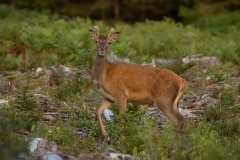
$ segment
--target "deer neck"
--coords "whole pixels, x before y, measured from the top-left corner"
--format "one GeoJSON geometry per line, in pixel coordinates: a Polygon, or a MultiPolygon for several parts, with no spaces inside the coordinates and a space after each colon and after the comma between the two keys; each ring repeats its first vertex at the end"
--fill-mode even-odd
{"type": "Polygon", "coordinates": [[[101,81],[103,78],[107,70],[110,63],[105,56],[103,57],[101,57],[97,56],[95,61],[94,68],[94,75],[98,82],[101,83],[101,81]]]}

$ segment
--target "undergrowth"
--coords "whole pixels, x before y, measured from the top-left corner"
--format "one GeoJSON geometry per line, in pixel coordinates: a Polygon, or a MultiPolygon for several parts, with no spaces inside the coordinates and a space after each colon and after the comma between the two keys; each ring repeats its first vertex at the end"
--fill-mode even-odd
{"type": "MultiPolygon", "coordinates": [[[[99,21],[93,22],[88,19],[74,18],[69,21],[62,19],[57,15],[51,15],[47,12],[40,13],[23,10],[15,10],[4,5],[0,5],[0,18],[1,23],[0,30],[1,42],[0,57],[4,60],[1,65],[4,70],[11,70],[20,69],[25,70],[40,66],[50,66],[56,64],[64,64],[87,67],[92,67],[95,50],[94,44],[89,41],[88,30],[95,25],[99,26],[101,31],[105,34],[112,28],[103,24],[99,21]]],[[[206,28],[201,30],[191,25],[184,25],[180,23],[176,23],[166,18],[164,21],[147,21],[144,23],[137,23],[131,26],[123,23],[117,23],[113,28],[121,33],[119,40],[110,47],[110,51],[121,57],[127,57],[136,62],[151,61],[152,58],[181,58],[188,55],[195,54],[212,55],[216,56],[223,62],[239,63],[240,55],[239,48],[240,34],[239,30],[231,28],[239,25],[238,21],[233,21],[225,28],[229,27],[227,31],[216,30],[217,34],[212,32],[212,27],[206,28]]],[[[212,24],[214,28],[218,28],[222,25],[218,25],[222,19],[222,14],[214,18],[216,22],[212,24]]],[[[233,16],[235,17],[240,15],[237,11],[233,16]]],[[[210,24],[207,21],[203,23],[210,24]]]]}
{"type": "MultiPolygon", "coordinates": [[[[54,120],[45,122],[41,120],[43,112],[43,108],[39,108],[33,95],[29,92],[19,92],[18,96],[6,106],[0,109],[1,119],[1,133],[6,136],[2,136],[1,146],[10,144],[7,150],[2,150],[4,156],[11,155],[15,156],[26,149],[27,142],[21,139],[25,133],[28,133],[28,139],[36,137],[45,138],[58,144],[60,150],[65,153],[71,154],[76,156],[80,153],[87,152],[102,152],[109,148],[113,148],[119,152],[131,154],[140,157],[144,160],[175,159],[224,159],[228,158],[237,160],[240,156],[239,152],[240,148],[239,141],[240,128],[238,124],[240,111],[238,106],[234,106],[236,96],[233,95],[238,91],[223,87],[219,105],[214,107],[209,107],[199,118],[197,123],[186,119],[186,124],[187,148],[184,148],[180,138],[177,142],[177,147],[174,148],[175,139],[173,126],[169,122],[162,124],[158,123],[158,119],[155,115],[150,116],[145,114],[147,107],[136,105],[128,104],[126,113],[117,117],[117,109],[114,104],[111,108],[115,114],[109,123],[103,119],[108,133],[111,139],[111,146],[103,142],[95,117],[94,112],[95,108],[100,104],[100,97],[94,97],[97,93],[91,88],[82,88],[82,90],[89,94],[78,94],[74,89],[67,92],[72,96],[62,98],[58,92],[62,93],[62,89],[56,88],[54,92],[49,95],[59,95],[54,98],[54,105],[56,105],[57,113],[54,120]],[[86,135],[81,134],[82,129],[87,129],[88,131],[86,135]],[[9,147],[17,141],[20,145],[9,147]],[[85,99],[80,97],[85,96],[85,99]]],[[[90,82],[82,81],[78,78],[71,84],[66,85],[64,81],[59,87],[67,88],[82,85],[90,82]]]]}

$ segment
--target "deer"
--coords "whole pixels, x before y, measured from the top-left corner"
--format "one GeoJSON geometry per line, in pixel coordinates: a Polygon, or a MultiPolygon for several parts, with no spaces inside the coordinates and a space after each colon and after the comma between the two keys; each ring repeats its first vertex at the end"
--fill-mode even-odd
{"type": "Polygon", "coordinates": [[[118,62],[112,62],[108,61],[107,56],[108,49],[111,43],[117,40],[120,34],[119,32],[115,32],[113,28],[105,35],[101,34],[99,29],[96,25],[94,28],[89,30],[89,34],[91,39],[95,41],[97,53],[96,56],[93,69],[93,75],[96,80],[96,84],[99,91],[102,95],[103,99],[101,105],[97,108],[95,113],[101,133],[104,139],[110,144],[110,138],[105,130],[103,122],[101,117],[104,109],[108,108],[111,104],[116,103],[117,105],[119,115],[123,114],[126,110],[126,106],[128,102],[146,105],[153,105],[159,108],[167,118],[172,122],[177,133],[184,133],[184,119],[179,112],[178,108],[178,104],[181,96],[186,89],[187,85],[186,81],[181,77],[174,72],[167,69],[154,67],[149,65],[143,66],[138,66],[133,64],[118,62]]]}

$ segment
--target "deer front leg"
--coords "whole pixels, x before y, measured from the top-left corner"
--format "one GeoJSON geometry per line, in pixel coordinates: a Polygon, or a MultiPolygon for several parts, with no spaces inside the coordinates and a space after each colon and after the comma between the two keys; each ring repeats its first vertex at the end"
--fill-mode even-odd
{"type": "Polygon", "coordinates": [[[109,137],[104,127],[101,116],[104,109],[108,108],[108,107],[113,103],[105,99],[102,103],[96,110],[96,114],[99,126],[100,127],[101,133],[105,140],[109,143],[110,141],[109,137]]]}

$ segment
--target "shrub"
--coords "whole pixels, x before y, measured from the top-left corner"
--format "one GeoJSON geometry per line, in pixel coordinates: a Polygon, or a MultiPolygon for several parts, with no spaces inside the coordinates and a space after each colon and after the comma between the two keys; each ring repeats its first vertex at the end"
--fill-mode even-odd
{"type": "Polygon", "coordinates": [[[145,116],[140,108],[139,110],[139,106],[129,104],[127,108],[127,110],[123,115],[117,116],[115,112],[115,115],[112,121],[108,123],[106,129],[109,134],[113,148],[123,153],[134,154],[139,154],[143,149],[143,142],[141,138],[138,133],[139,133],[139,127],[142,123],[140,117],[145,116]]]}
{"type": "Polygon", "coordinates": [[[2,60],[3,58],[3,63],[0,64],[1,68],[2,71],[9,70],[14,70],[18,69],[18,62],[16,58],[11,55],[6,55],[8,56],[1,56],[3,57],[2,60]]]}
{"type": "Polygon", "coordinates": [[[23,135],[26,133],[30,132],[32,126],[36,124],[39,120],[41,115],[41,110],[38,109],[35,101],[32,95],[25,91],[20,93],[19,93],[16,99],[16,100],[10,102],[9,105],[4,106],[0,108],[0,128],[1,140],[0,144],[1,148],[1,157],[4,159],[16,159],[18,154],[27,150],[27,143],[28,142],[24,141],[23,135]]]}
{"type": "Polygon", "coordinates": [[[232,107],[235,102],[235,100],[234,93],[232,89],[224,89],[222,92],[220,99],[221,99],[221,104],[220,102],[219,106],[207,108],[202,116],[203,120],[210,123],[207,125],[213,130],[214,130],[221,136],[230,137],[238,135],[240,132],[240,128],[238,124],[239,119],[238,116],[240,112],[239,110],[235,109],[235,107],[232,107]]]}
{"type": "Polygon", "coordinates": [[[36,101],[33,95],[27,92],[27,91],[23,91],[19,93],[16,99],[17,100],[11,101],[10,106],[10,107],[5,109],[9,111],[6,116],[11,117],[12,117],[11,120],[16,123],[16,126],[20,127],[15,129],[23,129],[23,131],[30,131],[32,125],[38,122],[40,119],[42,112],[41,113],[41,108],[38,108],[36,101]]]}

